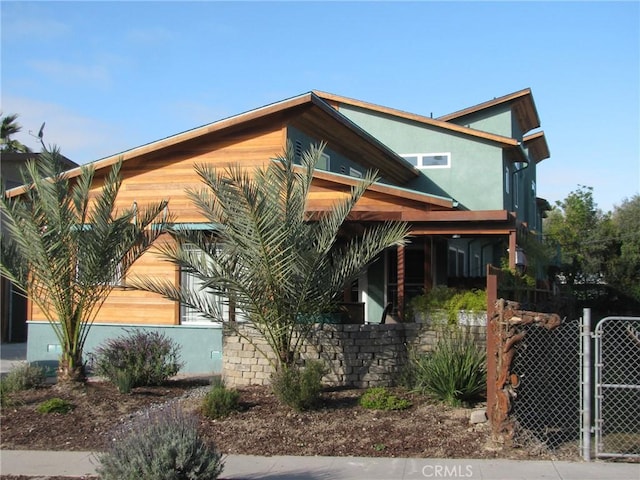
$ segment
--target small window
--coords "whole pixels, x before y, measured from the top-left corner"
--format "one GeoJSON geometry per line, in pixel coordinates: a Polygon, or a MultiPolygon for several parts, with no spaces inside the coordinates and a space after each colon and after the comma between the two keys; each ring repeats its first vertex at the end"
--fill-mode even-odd
{"type": "Polygon", "coordinates": [[[319,158],[316,164],[317,169],[329,171],[330,169],[330,158],[329,154],[321,153],[319,158]]]}
{"type": "Polygon", "coordinates": [[[505,191],[508,195],[510,192],[510,170],[508,166],[505,166],[505,191]]]}
{"type": "Polygon", "coordinates": [[[438,168],[450,168],[451,164],[451,153],[421,153],[419,154],[406,154],[400,155],[406,160],[417,168],[425,169],[438,168]]]}
{"type": "Polygon", "coordinates": [[[358,170],[350,167],[349,170],[349,175],[353,177],[360,178],[364,177],[363,176],[362,173],[358,170]]]}

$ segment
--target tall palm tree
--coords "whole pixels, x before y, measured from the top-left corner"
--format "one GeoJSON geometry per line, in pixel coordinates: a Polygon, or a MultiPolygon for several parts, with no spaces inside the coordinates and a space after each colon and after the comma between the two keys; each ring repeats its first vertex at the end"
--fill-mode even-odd
{"type": "Polygon", "coordinates": [[[388,246],[403,244],[408,231],[406,223],[381,223],[368,227],[357,237],[343,238],[341,227],[355,205],[376,178],[371,172],[352,189],[345,199],[339,201],[325,214],[309,218],[306,207],[316,164],[322,152],[322,147],[313,147],[302,155],[301,166],[296,166],[294,151],[289,147],[285,155],[270,162],[266,168],[249,171],[238,166],[221,169],[200,165],[195,168],[206,188],[187,192],[191,199],[207,220],[216,226],[214,236],[184,229],[174,229],[171,233],[176,242],[165,243],[159,249],[166,259],[197,278],[198,282],[210,295],[187,288],[181,289],[170,282],[152,278],[133,279],[133,285],[182,303],[215,320],[222,320],[218,305],[212,299],[216,296],[226,297],[230,306],[243,315],[266,340],[276,356],[273,366],[278,368],[292,365],[314,321],[332,308],[345,287],[388,246]]]}
{"type": "Polygon", "coordinates": [[[58,376],[59,383],[82,381],[86,378],[82,356],[83,347],[91,326],[106,297],[116,284],[115,280],[126,273],[134,262],[149,249],[153,241],[163,232],[164,222],[161,218],[167,202],[161,201],[144,208],[116,209],[115,202],[121,183],[120,173],[122,162],[116,163],[107,175],[99,192],[95,194],[91,191],[95,171],[90,167],[83,167],[80,175],[72,181],[62,170],[59,152],[55,150],[41,153],[38,163],[28,162],[23,174],[25,189],[22,194],[10,198],[3,192],[0,202],[5,228],[1,238],[0,272],[24,292],[39,307],[50,323],[62,347],[58,376]]]}
{"type": "Polygon", "coordinates": [[[0,125],[0,141],[1,143],[0,150],[6,152],[11,152],[30,153],[31,151],[29,148],[17,140],[11,139],[11,136],[21,131],[21,127],[17,122],[18,114],[11,114],[9,115],[3,116],[0,125]]]}

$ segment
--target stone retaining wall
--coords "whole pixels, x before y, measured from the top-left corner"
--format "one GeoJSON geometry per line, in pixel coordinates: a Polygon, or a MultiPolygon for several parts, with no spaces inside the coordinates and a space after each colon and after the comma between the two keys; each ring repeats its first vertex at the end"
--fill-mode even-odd
{"type": "MultiPolygon", "coordinates": [[[[410,323],[399,324],[372,324],[368,325],[352,324],[339,325],[329,324],[319,324],[314,327],[308,340],[302,348],[301,355],[302,359],[321,360],[330,372],[323,379],[327,385],[363,388],[395,385],[407,362],[409,349],[425,352],[430,351],[437,341],[437,329],[426,324],[410,323]]],[[[223,344],[223,376],[228,386],[265,385],[269,383],[273,370],[269,361],[261,351],[273,358],[273,354],[267,344],[249,324],[237,326],[243,335],[227,327],[224,333],[223,344]],[[251,342],[244,337],[251,337],[251,342]]],[[[483,349],[486,345],[486,327],[482,326],[461,327],[472,334],[483,349]]]]}

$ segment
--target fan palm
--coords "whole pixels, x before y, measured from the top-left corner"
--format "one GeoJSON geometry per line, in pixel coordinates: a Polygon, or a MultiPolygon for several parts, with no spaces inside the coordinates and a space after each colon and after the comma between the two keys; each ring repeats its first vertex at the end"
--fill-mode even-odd
{"type": "Polygon", "coordinates": [[[11,136],[21,131],[21,127],[17,122],[18,114],[11,114],[2,117],[0,124],[0,150],[6,152],[14,152],[29,153],[31,152],[29,148],[17,140],[11,139],[11,136]]]}
{"type": "Polygon", "coordinates": [[[82,350],[91,325],[108,294],[114,287],[117,279],[126,273],[134,262],[146,251],[163,230],[163,219],[159,220],[167,204],[162,200],[143,209],[133,207],[119,211],[114,206],[121,183],[120,173],[122,162],[116,163],[105,178],[101,189],[97,194],[91,191],[95,171],[89,167],[83,167],[80,175],[73,182],[63,173],[58,150],[41,153],[37,166],[34,161],[28,162],[23,172],[24,192],[10,198],[3,193],[0,203],[4,225],[1,243],[0,272],[26,294],[40,309],[52,326],[62,348],[57,380],[62,383],[85,380],[82,350]]]}
{"type": "Polygon", "coordinates": [[[220,169],[203,165],[196,166],[196,171],[205,185],[201,190],[188,190],[188,195],[202,214],[215,228],[214,236],[175,227],[171,232],[176,242],[165,243],[159,249],[165,258],[193,276],[209,295],[187,288],[181,288],[168,281],[151,278],[134,279],[133,285],[157,293],[195,309],[213,320],[223,321],[219,307],[213,300],[215,296],[227,298],[229,306],[235,308],[266,340],[277,358],[271,362],[275,368],[292,365],[313,323],[334,306],[338,296],[351,281],[387,247],[402,244],[408,232],[407,224],[399,222],[379,223],[368,227],[357,237],[343,238],[341,227],[360,198],[377,179],[371,172],[325,213],[310,218],[305,210],[316,164],[322,153],[322,147],[313,147],[302,155],[301,165],[296,165],[294,151],[289,147],[283,156],[272,161],[265,168],[252,171],[236,166],[220,169]]]}

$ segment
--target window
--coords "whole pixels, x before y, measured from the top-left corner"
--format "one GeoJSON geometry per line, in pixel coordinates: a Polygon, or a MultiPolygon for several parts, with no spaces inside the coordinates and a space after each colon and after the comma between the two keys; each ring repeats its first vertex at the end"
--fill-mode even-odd
{"type": "Polygon", "coordinates": [[[437,168],[450,168],[451,164],[451,153],[416,153],[414,154],[402,154],[401,156],[415,167],[424,169],[437,168]]]}
{"type": "Polygon", "coordinates": [[[321,153],[319,158],[316,164],[317,169],[329,171],[330,169],[330,158],[329,154],[321,153]]]}
{"type": "Polygon", "coordinates": [[[508,166],[505,166],[505,191],[508,195],[510,192],[510,170],[508,166]]]}
{"type": "Polygon", "coordinates": [[[353,177],[360,178],[364,177],[363,176],[362,173],[358,170],[350,167],[349,170],[349,175],[353,177]]]}
{"type": "Polygon", "coordinates": [[[448,254],[448,275],[451,277],[464,277],[465,257],[465,251],[450,247],[448,254]]]}
{"type": "MultiPolygon", "coordinates": [[[[210,305],[212,312],[216,312],[220,317],[219,319],[213,319],[205,315],[198,310],[183,304],[180,305],[180,324],[210,324],[216,321],[225,321],[230,319],[229,302],[226,296],[217,294],[206,288],[202,279],[190,272],[186,271],[181,271],[180,276],[181,288],[197,294],[202,300],[210,305]]],[[[244,320],[245,316],[237,310],[235,312],[235,320],[244,320]]],[[[194,245],[186,248],[195,253],[199,250],[194,245]]]]}

